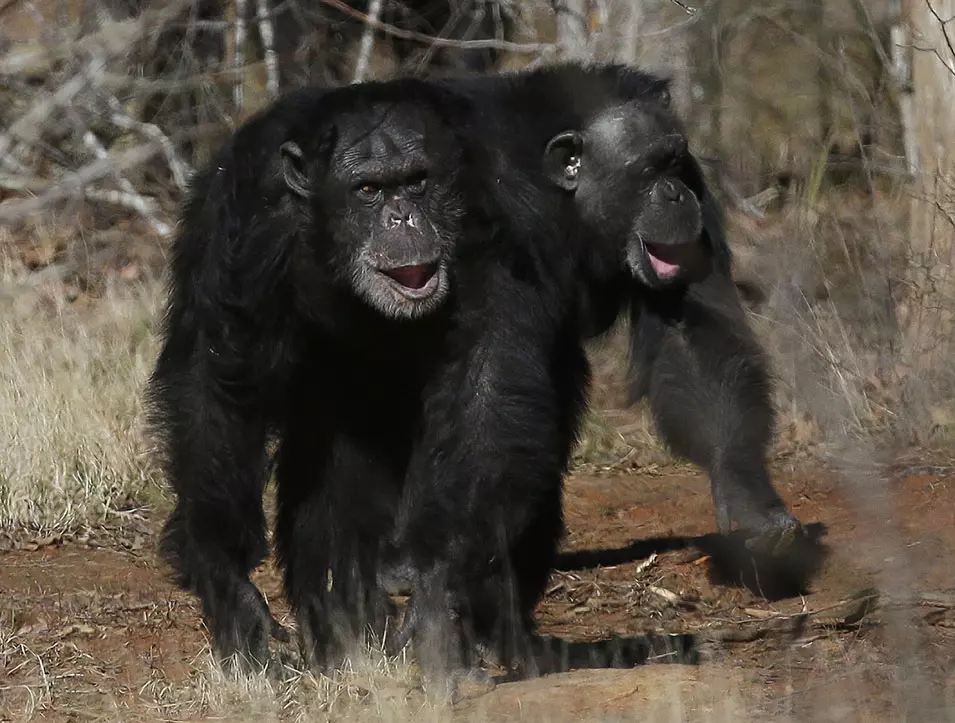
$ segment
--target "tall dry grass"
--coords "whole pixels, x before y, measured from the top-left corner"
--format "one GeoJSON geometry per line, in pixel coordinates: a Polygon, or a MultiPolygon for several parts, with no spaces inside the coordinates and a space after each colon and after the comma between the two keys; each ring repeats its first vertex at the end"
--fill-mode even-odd
{"type": "Polygon", "coordinates": [[[104,296],[89,306],[69,302],[61,287],[30,283],[22,267],[8,256],[0,266],[0,527],[24,527],[56,532],[81,525],[96,525],[118,520],[134,506],[159,499],[158,472],[150,457],[141,424],[141,388],[155,356],[154,330],[161,290],[157,281],[132,284],[107,280],[104,296]]]}

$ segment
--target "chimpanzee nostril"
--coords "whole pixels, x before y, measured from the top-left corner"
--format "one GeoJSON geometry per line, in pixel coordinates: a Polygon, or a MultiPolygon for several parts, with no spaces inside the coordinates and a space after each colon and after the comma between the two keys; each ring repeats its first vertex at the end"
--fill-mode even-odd
{"type": "Polygon", "coordinates": [[[663,201],[667,202],[678,203],[684,200],[682,184],[675,184],[669,180],[665,179],[658,182],[656,189],[658,195],[663,201]]]}
{"type": "Polygon", "coordinates": [[[386,212],[385,221],[385,226],[388,228],[394,228],[403,224],[407,224],[409,220],[408,214],[407,214],[395,209],[390,209],[386,212]]]}

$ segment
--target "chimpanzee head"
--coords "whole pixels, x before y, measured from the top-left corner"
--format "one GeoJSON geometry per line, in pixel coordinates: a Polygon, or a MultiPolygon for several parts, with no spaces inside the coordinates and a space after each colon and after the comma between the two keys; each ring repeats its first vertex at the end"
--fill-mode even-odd
{"type": "Polygon", "coordinates": [[[620,254],[622,262],[638,280],[650,288],[662,288],[698,277],[708,268],[708,246],[704,241],[702,202],[705,189],[699,167],[688,150],[687,136],[675,115],[669,111],[669,93],[663,81],[648,97],[613,104],[596,114],[582,132],[568,131],[553,137],[545,150],[545,167],[552,180],[566,190],[574,192],[577,210],[594,243],[607,244],[607,252],[620,254]]]}
{"type": "Polygon", "coordinates": [[[387,317],[398,319],[416,319],[437,309],[450,293],[450,260],[462,228],[463,202],[456,182],[461,153],[455,135],[439,111],[440,105],[430,103],[421,84],[395,84],[388,86],[371,83],[340,89],[330,101],[309,143],[286,142],[281,149],[285,182],[292,193],[303,201],[315,255],[324,261],[335,282],[387,317]]]}

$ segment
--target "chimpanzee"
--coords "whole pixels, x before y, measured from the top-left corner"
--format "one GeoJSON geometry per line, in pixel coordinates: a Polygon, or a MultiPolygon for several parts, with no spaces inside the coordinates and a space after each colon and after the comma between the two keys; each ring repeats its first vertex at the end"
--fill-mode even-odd
{"type": "MultiPolygon", "coordinates": [[[[632,276],[623,282],[629,293],[632,401],[647,397],[661,434],[673,451],[706,469],[710,475],[719,531],[728,534],[735,523],[753,535],[753,543],[772,541],[777,535],[795,532],[798,526],[771,485],[765,459],[775,423],[766,357],[751,330],[732,279],[731,254],[723,234],[719,208],[707,190],[698,164],[688,151],[686,134],[669,108],[669,93],[658,87],[654,103],[637,94],[594,115],[581,135],[565,134],[551,141],[549,151],[559,146],[560,185],[574,192],[582,221],[595,237],[610,240],[611,248],[625,238],[625,267],[632,276]]],[[[612,257],[592,244],[588,270],[600,268],[601,260],[612,257]]],[[[600,333],[609,328],[610,315],[597,321],[592,331],[600,333]]],[[[608,286],[588,280],[591,298],[608,286]]],[[[635,71],[613,66],[603,71],[631,76],[635,71]]],[[[591,312],[604,312],[601,301],[595,301],[591,312]]],[[[637,85],[633,77],[623,88],[637,85]]]]}
{"type": "MultiPolygon", "coordinates": [[[[554,186],[573,196],[581,225],[577,231],[578,332],[582,338],[605,333],[624,310],[630,309],[633,398],[647,396],[664,438],[676,452],[705,467],[710,473],[720,532],[728,533],[734,522],[747,530],[755,543],[775,543],[800,529],[770,484],[765,459],[773,422],[769,377],[762,352],[750,330],[731,279],[731,259],[715,204],[706,189],[700,168],[687,149],[686,134],[670,109],[667,82],[625,67],[564,65],[502,76],[444,81],[444,85],[471,99],[477,114],[463,132],[497,141],[489,172],[497,179],[519,169],[540,168],[554,186]]],[[[461,477],[460,455],[482,444],[480,437],[445,431],[462,429],[453,415],[428,414],[436,435],[441,455],[413,461],[382,583],[390,589],[410,588],[413,597],[397,645],[412,637],[430,647],[449,635],[445,613],[480,646],[491,646],[498,657],[533,665],[532,613],[542,593],[557,548],[560,512],[550,495],[534,499],[545,487],[527,473],[509,472],[490,482],[477,473],[461,477]]],[[[503,200],[499,206],[526,222],[541,223],[538,209],[509,207],[503,200]]]]}
{"type": "MultiPolygon", "coordinates": [[[[309,659],[322,664],[356,640],[364,625],[382,629],[390,601],[376,579],[379,550],[390,537],[405,480],[432,462],[451,475],[502,490],[501,478],[522,482],[509,496],[516,514],[513,525],[532,548],[542,540],[545,577],[551,548],[561,533],[560,487],[583,405],[588,369],[575,320],[575,260],[572,201],[526,158],[512,168],[497,149],[496,135],[465,134],[475,113],[468,99],[435,85],[408,79],[291,94],[243,126],[192,184],[174,246],[163,345],[149,388],[152,422],[165,445],[167,474],[178,499],[163,533],[162,550],[184,585],[198,594],[219,655],[266,661],[269,635],[284,636],[248,575],[267,553],[263,493],[270,469],[267,442],[278,439],[276,548],[309,659]]],[[[420,512],[455,504],[463,484],[420,512]]],[[[445,538],[443,518],[425,519],[437,542],[445,538]]],[[[433,650],[431,670],[443,663],[444,650],[433,650]]]]}

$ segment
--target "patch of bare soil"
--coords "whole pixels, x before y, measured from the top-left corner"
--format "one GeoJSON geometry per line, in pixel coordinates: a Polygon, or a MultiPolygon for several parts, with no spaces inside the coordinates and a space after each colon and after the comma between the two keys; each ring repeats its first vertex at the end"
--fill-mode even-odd
{"type": "MultiPolygon", "coordinates": [[[[804,592],[769,602],[757,592],[717,577],[719,550],[713,547],[714,521],[707,478],[681,468],[626,474],[576,475],[567,482],[566,510],[569,533],[564,553],[539,612],[541,633],[578,642],[664,631],[695,633],[701,652],[701,665],[647,665],[627,670],[583,670],[526,681],[499,683],[493,690],[458,703],[452,717],[463,720],[528,721],[603,720],[830,720],[837,721],[955,720],[955,474],[900,474],[890,481],[884,512],[862,518],[836,476],[818,469],[776,470],[775,481],[783,497],[803,522],[824,524],[829,555],[804,592]]],[[[179,717],[162,706],[172,689],[191,684],[204,668],[206,641],[196,600],[173,587],[154,552],[154,536],[109,541],[8,539],[0,558],[0,721],[16,720],[163,719],[179,717]]],[[[268,565],[255,576],[281,619],[287,615],[277,572],[268,565]]]]}

